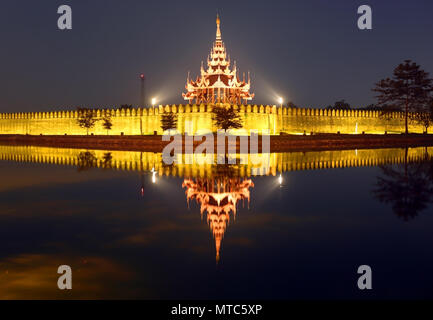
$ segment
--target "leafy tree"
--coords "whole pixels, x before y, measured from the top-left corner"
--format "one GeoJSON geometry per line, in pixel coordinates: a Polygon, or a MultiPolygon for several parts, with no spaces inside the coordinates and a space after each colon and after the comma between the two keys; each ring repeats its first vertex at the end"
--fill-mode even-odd
{"type": "Polygon", "coordinates": [[[235,129],[242,128],[242,122],[238,112],[234,108],[233,106],[225,107],[227,106],[213,106],[212,111],[212,118],[217,128],[226,130],[231,129],[235,129]]]}
{"type": "Polygon", "coordinates": [[[408,126],[409,112],[419,112],[429,102],[431,93],[433,91],[432,80],[428,77],[428,73],[420,69],[420,66],[410,60],[405,60],[404,63],[399,64],[394,70],[393,77],[384,79],[375,84],[373,91],[378,93],[377,97],[378,101],[378,105],[382,108],[382,115],[394,110],[405,111],[405,132],[408,133],[408,126]]]}
{"type": "Polygon", "coordinates": [[[96,118],[96,109],[84,108],[77,107],[78,114],[77,123],[81,128],[85,128],[87,131],[87,136],[88,134],[90,129],[94,127],[96,123],[99,119],[96,118]]]}
{"type": "Polygon", "coordinates": [[[161,127],[163,130],[164,131],[174,129],[178,128],[177,127],[177,117],[175,113],[171,112],[164,112],[161,116],[161,127]]]}
{"type": "Polygon", "coordinates": [[[102,118],[103,124],[102,122],[103,128],[107,130],[107,134],[108,136],[108,131],[111,130],[111,129],[113,125],[111,117],[111,112],[107,110],[103,117],[102,118]]]}

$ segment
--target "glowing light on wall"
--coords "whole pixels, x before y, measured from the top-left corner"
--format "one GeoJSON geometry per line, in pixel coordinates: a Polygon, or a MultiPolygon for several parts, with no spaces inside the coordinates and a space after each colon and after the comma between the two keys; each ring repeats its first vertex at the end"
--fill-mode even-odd
{"type": "Polygon", "coordinates": [[[281,97],[279,97],[278,100],[279,103],[282,107],[283,102],[283,98],[281,97]]]}
{"type": "Polygon", "coordinates": [[[152,183],[156,183],[156,172],[154,168],[153,167],[151,171],[152,173],[152,183]]]}

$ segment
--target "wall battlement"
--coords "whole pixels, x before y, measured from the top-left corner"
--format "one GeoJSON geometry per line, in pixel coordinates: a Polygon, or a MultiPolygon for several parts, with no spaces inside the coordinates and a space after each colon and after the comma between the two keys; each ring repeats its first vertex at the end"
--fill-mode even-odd
{"type": "MultiPolygon", "coordinates": [[[[386,117],[381,117],[379,111],[354,110],[335,110],[304,108],[293,108],[264,105],[233,105],[239,111],[245,128],[238,130],[240,133],[249,134],[250,130],[259,130],[267,129],[272,134],[283,132],[291,134],[330,133],[338,133],[355,134],[364,132],[376,134],[404,132],[404,112],[393,112],[386,117]]],[[[178,117],[178,132],[191,134],[216,131],[212,121],[212,105],[197,105],[169,105],[146,108],[116,109],[101,109],[97,110],[96,118],[102,117],[109,111],[112,117],[113,126],[109,134],[122,134],[129,135],[152,134],[156,131],[161,134],[160,119],[162,112],[175,112],[178,117]]],[[[78,111],[29,112],[21,113],[0,113],[0,134],[61,135],[81,135],[86,133],[85,129],[79,127],[77,123],[78,111]]],[[[88,133],[99,134],[107,134],[100,121],[88,133]]],[[[409,132],[423,133],[423,127],[414,123],[410,123],[409,132]]]]}
{"type": "MultiPolygon", "coordinates": [[[[234,105],[235,109],[243,113],[258,113],[292,115],[325,116],[350,117],[380,117],[380,111],[356,110],[335,110],[308,108],[302,108],[278,107],[274,105],[234,105]]],[[[198,105],[160,105],[157,107],[124,109],[97,109],[98,116],[104,115],[106,111],[110,111],[112,116],[116,117],[123,116],[136,116],[140,115],[144,116],[160,114],[164,112],[185,113],[202,113],[211,112],[213,106],[204,104],[198,105]]],[[[64,118],[78,118],[78,112],[74,110],[72,111],[31,112],[9,113],[0,113],[0,119],[41,119],[64,118]]],[[[402,112],[394,112],[390,114],[390,118],[400,118],[405,116],[402,112]]]]}

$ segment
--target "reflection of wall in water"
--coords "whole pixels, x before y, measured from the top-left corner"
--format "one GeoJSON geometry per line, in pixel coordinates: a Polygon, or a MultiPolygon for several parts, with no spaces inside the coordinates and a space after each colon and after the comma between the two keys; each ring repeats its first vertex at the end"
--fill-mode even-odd
{"type": "MultiPolygon", "coordinates": [[[[281,131],[293,134],[316,132],[317,133],[335,133],[339,132],[350,134],[363,133],[382,134],[386,131],[399,133],[405,130],[404,114],[400,112],[393,112],[387,118],[381,117],[379,111],[351,110],[335,110],[300,108],[277,108],[276,106],[250,105],[235,106],[240,112],[244,128],[242,132],[247,133],[252,129],[259,130],[268,129],[271,134],[277,134],[281,131]]],[[[126,135],[152,134],[156,131],[161,134],[161,114],[165,111],[175,112],[178,116],[178,128],[179,132],[192,134],[196,132],[217,131],[212,121],[211,106],[202,104],[200,105],[169,105],[152,108],[122,110],[118,109],[111,110],[113,126],[110,134],[118,135],[122,132],[126,135]]],[[[86,135],[86,130],[78,126],[76,120],[78,116],[77,111],[55,111],[49,112],[0,113],[0,134],[63,135],[86,135]]],[[[89,130],[90,133],[105,135],[107,133],[100,120],[94,128],[89,130]]],[[[422,133],[424,128],[420,125],[409,123],[410,132],[422,133]]],[[[98,119],[104,115],[105,110],[97,110],[98,119]]]]}
{"type": "MultiPolygon", "coordinates": [[[[405,162],[405,148],[392,148],[390,149],[373,149],[305,152],[275,153],[270,154],[268,166],[253,165],[249,158],[248,164],[235,166],[236,175],[241,177],[253,175],[257,173],[274,175],[279,171],[289,171],[348,167],[371,166],[405,162]]],[[[171,166],[166,166],[161,163],[161,153],[125,151],[91,150],[96,158],[95,167],[138,171],[155,169],[159,175],[167,175],[183,177],[213,177],[215,167],[210,164],[179,164],[171,166]],[[110,155],[110,162],[106,161],[108,151],[110,155]]],[[[84,149],[55,148],[31,146],[0,146],[0,160],[79,166],[79,153],[88,151],[84,149]]],[[[408,159],[412,161],[422,159],[426,151],[433,155],[433,147],[408,148],[408,159]]]]}

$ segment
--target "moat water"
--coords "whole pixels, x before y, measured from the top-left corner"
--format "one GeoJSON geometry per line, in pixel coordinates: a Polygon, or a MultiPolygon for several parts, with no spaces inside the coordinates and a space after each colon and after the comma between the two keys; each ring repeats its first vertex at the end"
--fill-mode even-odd
{"type": "Polygon", "coordinates": [[[431,148],[333,151],[329,152],[271,154],[268,169],[253,170],[247,166],[206,166],[194,165],[162,166],[159,155],[151,153],[0,146],[0,299],[25,298],[57,298],[228,299],[356,299],[433,298],[433,165],[431,148]],[[72,269],[72,290],[58,290],[57,285],[57,267],[68,264],[72,269]],[[372,290],[359,290],[357,269],[362,264],[372,268],[372,290]]]}

